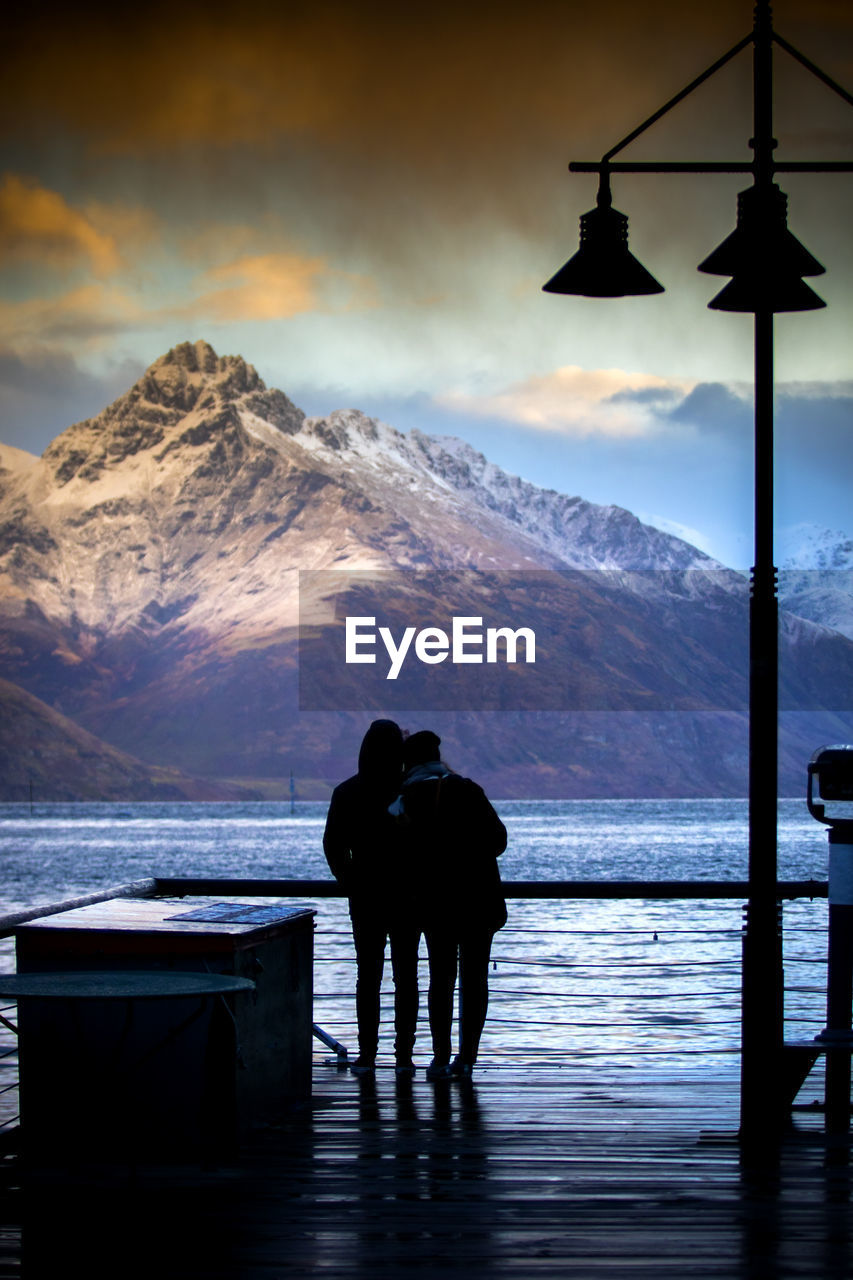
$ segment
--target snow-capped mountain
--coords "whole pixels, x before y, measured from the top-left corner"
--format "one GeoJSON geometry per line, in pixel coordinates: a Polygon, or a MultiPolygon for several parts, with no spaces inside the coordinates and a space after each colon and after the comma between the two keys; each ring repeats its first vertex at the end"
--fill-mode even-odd
{"type": "Polygon", "coordinates": [[[824,571],[853,570],[853,539],[839,531],[833,531],[811,523],[801,523],[781,531],[777,540],[777,555],[782,571],[824,571]]]}
{"type": "Polygon", "coordinates": [[[624,508],[595,504],[534,485],[504,471],[463,441],[452,437],[433,437],[415,429],[404,435],[392,427],[351,410],[335,412],[325,419],[307,419],[297,438],[301,445],[323,462],[324,467],[345,476],[357,468],[377,497],[387,502],[393,495],[396,504],[424,502],[444,520],[450,509],[470,513],[472,504],[487,517],[496,517],[513,537],[530,538],[539,550],[531,561],[541,560],[543,551],[571,568],[611,570],[680,570],[721,567],[688,543],[641,522],[624,508]]]}
{"type": "Polygon", "coordinates": [[[780,564],[779,585],[780,599],[785,608],[801,617],[839,632],[853,639],[853,539],[841,532],[828,530],[812,524],[800,524],[782,532],[778,542],[778,556],[780,564]]]}
{"type": "MultiPolygon", "coordinates": [[[[364,570],[477,571],[477,582],[456,579],[448,597],[456,614],[483,613],[485,571],[513,572],[515,596],[537,626],[555,673],[529,714],[506,706],[499,733],[452,700],[442,721],[442,736],[502,794],[697,794],[743,790],[746,599],[744,580],[680,539],[643,524],[627,511],[542,489],[504,472],[463,441],[402,432],[351,409],[309,419],[280,391],[268,389],[251,366],[201,342],[181,344],[155,362],[129,391],[94,418],[71,426],[37,459],[18,450],[0,450],[0,674],[111,745],[157,765],[188,768],[198,777],[276,778],[295,765],[303,777],[332,780],[350,768],[366,716],[301,714],[299,700],[300,572],[342,570],[330,618],[362,598],[364,570]],[[543,589],[540,575],[559,570],[543,589]]],[[[823,707],[840,671],[853,687],[853,645],[789,616],[782,631],[788,662],[783,689],[791,707],[823,707]],[[810,659],[801,672],[795,656],[805,646],[810,659]]],[[[336,672],[322,672],[330,709],[336,708],[336,672]]],[[[793,772],[804,748],[799,739],[790,754],[793,772]]],[[[517,688],[530,688],[530,673],[520,674],[517,688]]]]}
{"type": "Polygon", "coordinates": [[[94,418],[67,429],[37,461],[19,451],[6,451],[2,515],[8,546],[2,565],[7,598],[30,599],[51,618],[110,632],[180,619],[184,625],[221,631],[237,624],[277,628],[295,623],[297,570],[437,567],[680,570],[716,567],[708,557],[617,507],[603,507],[536,487],[504,472],[463,442],[412,432],[406,435],[351,409],[308,420],[280,391],[268,391],[254,369],[238,357],[218,358],[209,344],[183,344],[155,362],[129,392],[94,418]],[[208,589],[198,592],[194,583],[202,575],[208,589]]]}

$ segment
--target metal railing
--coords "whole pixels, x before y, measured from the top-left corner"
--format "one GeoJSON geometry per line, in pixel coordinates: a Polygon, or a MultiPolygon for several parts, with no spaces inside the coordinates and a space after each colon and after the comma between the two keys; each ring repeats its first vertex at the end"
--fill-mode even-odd
{"type": "MultiPolygon", "coordinates": [[[[740,1051],[741,909],[749,894],[746,882],[737,881],[505,881],[510,919],[493,943],[489,1014],[480,1051],[483,1066],[508,1061],[562,1065],[587,1060],[596,1068],[656,1061],[689,1063],[698,1058],[729,1065],[740,1051]],[[685,921],[684,902],[702,903],[685,921]]],[[[0,938],[8,937],[29,920],[116,898],[233,897],[295,900],[319,908],[315,936],[314,1031],[320,1060],[340,1067],[356,1049],[354,952],[344,896],[335,881],[181,877],[138,880],[96,893],[0,917],[0,938]]],[[[777,895],[785,904],[786,1025],[792,1039],[811,1039],[823,1026],[825,1010],[826,943],[826,881],[780,881],[777,895]]],[[[16,1060],[8,1010],[0,1013],[0,1128],[12,1124],[16,1060]]],[[[380,1058],[393,1061],[393,990],[389,963],[383,980],[380,1058]]],[[[418,1058],[429,1058],[426,1017],[426,956],[422,945],[418,1058]]]]}

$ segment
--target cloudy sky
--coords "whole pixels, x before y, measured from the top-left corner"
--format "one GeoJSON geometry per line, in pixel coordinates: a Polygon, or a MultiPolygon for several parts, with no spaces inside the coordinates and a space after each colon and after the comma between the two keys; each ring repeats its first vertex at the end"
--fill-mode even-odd
{"type": "MultiPolygon", "coordinates": [[[[567,173],[569,160],[595,160],[751,29],[752,0],[686,6],[673,0],[534,0],[515,6],[443,0],[419,4],[183,1],[177,5],[39,7],[7,21],[0,86],[0,441],[39,453],[65,426],[100,409],[172,344],[205,337],[220,354],[240,353],[310,414],[354,406],[401,427],[462,435],[510,471],[593,501],[617,503],[686,535],[730,564],[751,563],[751,317],[708,311],[707,304],[724,282],[694,268],[733,229],[740,176],[625,176],[614,178],[614,204],[631,216],[631,248],[667,288],[662,296],[606,301],[544,295],[540,286],[576,249],[578,216],[595,203],[595,178],[567,173]]],[[[777,317],[777,507],[780,529],[808,521],[853,534],[849,497],[853,483],[853,176],[783,176],[791,229],[828,268],[814,284],[827,310],[777,317]]],[[[750,160],[751,62],[746,52],[630,148],[624,159],[750,160]]],[[[782,52],[776,52],[779,159],[853,159],[853,109],[782,52]]],[[[853,89],[853,15],[848,0],[778,0],[775,28],[837,81],[853,89]]]]}

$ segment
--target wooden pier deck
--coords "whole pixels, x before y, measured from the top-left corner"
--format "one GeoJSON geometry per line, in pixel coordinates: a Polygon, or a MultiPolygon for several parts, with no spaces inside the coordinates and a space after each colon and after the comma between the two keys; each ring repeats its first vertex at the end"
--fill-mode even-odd
{"type": "MultiPolygon", "coordinates": [[[[7,1160],[2,1195],[6,1225],[0,1237],[0,1276],[53,1277],[77,1268],[87,1275],[193,1280],[272,1280],[279,1277],[377,1278],[466,1276],[519,1280],[718,1277],[725,1280],[847,1279],[853,1272],[848,1149],[827,1147],[821,1113],[798,1110],[777,1161],[755,1169],[742,1166],[737,1141],[737,1073],[630,1069],[599,1075],[587,1062],[559,1067],[487,1066],[471,1086],[427,1083],[422,1074],[403,1086],[386,1067],[366,1082],[316,1063],[312,1103],[256,1136],[233,1161],[213,1167],[99,1169],[86,1164],[83,1119],[78,1117],[80,1158],[63,1169],[27,1174],[7,1160]]],[[[805,1104],[821,1095],[819,1075],[800,1097],[805,1104]]]]}

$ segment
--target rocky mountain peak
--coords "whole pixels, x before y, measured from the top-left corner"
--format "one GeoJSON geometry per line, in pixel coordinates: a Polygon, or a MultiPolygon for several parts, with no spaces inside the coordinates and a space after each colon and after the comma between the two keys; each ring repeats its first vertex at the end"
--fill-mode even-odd
{"type": "Polygon", "coordinates": [[[144,385],[148,398],[156,398],[165,403],[185,407],[188,401],[195,402],[204,390],[212,390],[225,397],[232,397],[256,391],[265,391],[266,387],[256,370],[239,355],[219,357],[208,342],[199,340],[194,343],[184,342],[171,349],[148,368],[140,381],[144,385]]]}
{"type": "Polygon", "coordinates": [[[356,452],[362,453],[365,442],[376,443],[382,436],[401,442],[403,438],[400,433],[355,409],[334,410],[325,417],[306,418],[301,428],[302,444],[318,444],[336,453],[356,452]]]}
{"type": "Polygon", "coordinates": [[[223,366],[242,358],[238,357],[225,357],[221,360],[209,342],[200,339],[193,343],[187,341],[179,344],[157,359],[150,367],[149,372],[163,368],[181,368],[191,373],[200,372],[211,374],[215,373],[223,366]]]}
{"type": "Polygon", "coordinates": [[[180,528],[191,532],[205,504],[213,503],[207,516],[220,528],[232,499],[245,527],[247,495],[256,493],[261,477],[279,476],[272,488],[263,490],[261,523],[272,517],[272,505],[284,511],[274,545],[279,549],[311,526],[305,504],[319,514],[312,563],[328,554],[332,563],[397,556],[400,565],[445,558],[451,563],[500,565],[561,565],[582,569],[710,569],[714,563],[688,544],[641,523],[632,513],[543,489],[506,472],[464,441],[412,431],[404,433],[351,407],[308,419],[281,391],[268,389],[254,368],[239,356],[219,356],[208,342],[182,342],[154,361],[129,391],[95,417],[68,429],[45,453],[46,483],[57,503],[97,512],[120,497],[147,511],[153,491],[161,488],[166,510],[176,494],[193,488],[192,520],[180,528]],[[295,479],[284,480],[293,468],[310,477],[310,501],[295,479]]]}
{"type": "Polygon", "coordinates": [[[208,342],[201,340],[179,344],[152,363],[130,389],[94,418],[74,425],[56,439],[43,455],[59,485],[66,485],[74,476],[89,481],[99,478],[105,467],[113,467],[133,455],[152,449],[160,453],[183,441],[192,445],[212,440],[219,426],[233,427],[239,410],[261,418],[289,435],[299,430],[305,416],[280,391],[269,391],[255,369],[240,356],[219,356],[208,342]]]}

